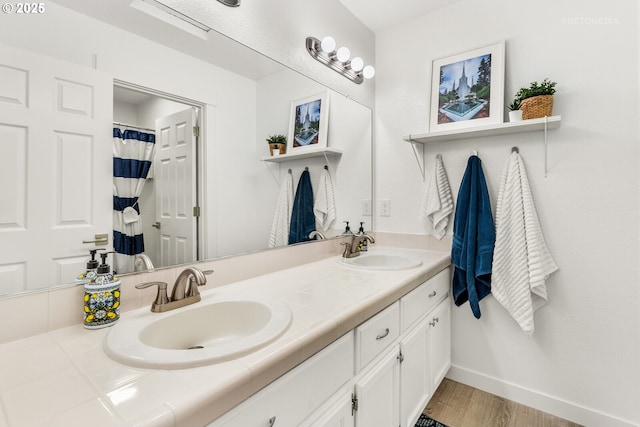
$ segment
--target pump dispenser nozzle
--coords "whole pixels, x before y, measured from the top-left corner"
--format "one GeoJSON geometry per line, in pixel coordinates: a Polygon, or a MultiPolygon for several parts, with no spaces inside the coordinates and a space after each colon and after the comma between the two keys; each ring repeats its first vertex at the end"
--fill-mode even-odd
{"type": "Polygon", "coordinates": [[[346,225],[345,229],[342,235],[343,236],[350,236],[354,234],[350,229],[348,221],[343,221],[347,224],[346,225]]]}
{"type": "Polygon", "coordinates": [[[108,252],[100,253],[100,255],[102,262],[98,267],[97,272],[99,274],[106,274],[110,273],[110,267],[106,262],[108,254],[113,253],[115,252],[112,251],[108,252]]]}
{"type": "Polygon", "coordinates": [[[103,249],[99,249],[97,248],[95,249],[90,250],[90,254],[91,258],[87,263],[86,266],[87,270],[95,270],[98,268],[99,264],[97,260],[96,259],[96,255],[97,251],[105,250],[103,249]]]}

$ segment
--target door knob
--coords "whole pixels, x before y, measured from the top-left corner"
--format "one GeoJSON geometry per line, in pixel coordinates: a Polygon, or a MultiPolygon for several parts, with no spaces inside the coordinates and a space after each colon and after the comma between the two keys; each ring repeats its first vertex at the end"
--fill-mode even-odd
{"type": "Polygon", "coordinates": [[[152,223],[152,227],[159,229],[161,229],[161,223],[156,221],[153,225],[152,223]]]}

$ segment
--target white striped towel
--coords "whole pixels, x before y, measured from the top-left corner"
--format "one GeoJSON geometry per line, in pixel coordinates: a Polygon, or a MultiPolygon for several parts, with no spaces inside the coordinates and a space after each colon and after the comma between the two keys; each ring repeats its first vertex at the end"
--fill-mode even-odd
{"type": "Polygon", "coordinates": [[[497,203],[496,218],[496,238],[492,269],[492,293],[496,299],[516,321],[526,335],[531,336],[534,331],[534,312],[548,301],[545,279],[558,269],[546,246],[534,204],[524,164],[520,155],[514,151],[510,156],[503,170],[497,203]]]}
{"type": "Polygon", "coordinates": [[[294,198],[294,181],[291,172],[285,174],[281,184],[280,190],[269,238],[268,247],[274,247],[285,246],[288,244],[290,224],[294,198]]]}
{"type": "Polygon", "coordinates": [[[328,169],[324,168],[320,176],[313,210],[314,212],[316,226],[316,230],[325,231],[330,228],[329,227],[336,217],[335,194],[331,175],[328,169]]]}
{"type": "Polygon", "coordinates": [[[437,156],[432,176],[427,184],[425,195],[422,201],[420,212],[420,220],[427,232],[440,240],[445,235],[450,216],[453,211],[453,199],[447,176],[441,157],[437,156]]]}

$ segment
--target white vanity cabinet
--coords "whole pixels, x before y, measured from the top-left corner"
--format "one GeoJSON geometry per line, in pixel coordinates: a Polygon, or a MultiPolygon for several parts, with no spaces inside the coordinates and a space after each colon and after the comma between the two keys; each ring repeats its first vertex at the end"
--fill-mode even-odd
{"type": "Polygon", "coordinates": [[[209,425],[211,427],[296,427],[317,408],[343,386],[350,381],[353,373],[353,353],[354,349],[353,336],[351,331],[326,348],[275,381],[238,406],[209,425]]]}
{"type": "Polygon", "coordinates": [[[356,376],[355,391],[357,402],[355,427],[364,427],[375,425],[413,427],[420,414],[450,366],[450,309],[451,301],[449,297],[450,269],[446,269],[405,296],[397,303],[384,310],[356,329],[356,366],[358,366],[358,344],[362,344],[358,339],[358,330],[363,327],[368,329],[378,322],[378,334],[386,333],[388,328],[392,334],[394,324],[390,319],[389,313],[396,312],[394,305],[399,305],[400,334],[388,351],[381,352],[382,356],[356,376]]]}
{"type": "Polygon", "coordinates": [[[451,300],[449,296],[450,272],[447,268],[403,297],[363,323],[328,347],[277,380],[231,411],[212,423],[209,427],[369,427],[373,426],[396,427],[412,427],[450,366],[451,300]]]}

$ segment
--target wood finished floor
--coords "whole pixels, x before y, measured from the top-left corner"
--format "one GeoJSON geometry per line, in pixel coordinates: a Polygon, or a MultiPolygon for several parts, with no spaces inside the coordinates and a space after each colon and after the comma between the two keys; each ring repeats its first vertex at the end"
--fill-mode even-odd
{"type": "Polygon", "coordinates": [[[583,427],[574,423],[516,403],[454,381],[445,378],[423,412],[430,417],[450,427],[583,427]]]}

